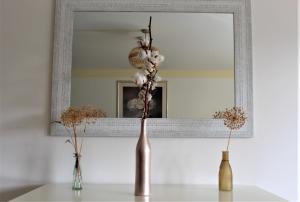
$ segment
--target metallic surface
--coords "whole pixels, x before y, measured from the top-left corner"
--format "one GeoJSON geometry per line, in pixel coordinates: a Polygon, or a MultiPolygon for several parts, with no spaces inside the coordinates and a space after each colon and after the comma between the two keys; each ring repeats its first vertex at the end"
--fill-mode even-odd
{"type": "Polygon", "coordinates": [[[222,191],[232,191],[233,185],[232,181],[233,181],[232,169],[231,168],[229,161],[229,152],[227,151],[223,151],[222,154],[222,161],[220,165],[219,172],[219,190],[222,191]]]}
{"type": "Polygon", "coordinates": [[[149,140],[147,135],[146,128],[146,123],[147,123],[146,119],[142,119],[141,124],[141,130],[139,139],[136,148],[136,164],[135,185],[135,195],[138,196],[149,196],[150,194],[150,181],[151,175],[150,177],[151,169],[151,148],[149,140]]]}

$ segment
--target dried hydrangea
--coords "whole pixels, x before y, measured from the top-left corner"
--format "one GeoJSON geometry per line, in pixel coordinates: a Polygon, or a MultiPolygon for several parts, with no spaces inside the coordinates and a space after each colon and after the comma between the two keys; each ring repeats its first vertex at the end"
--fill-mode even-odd
{"type": "Polygon", "coordinates": [[[96,108],[83,106],[84,107],[70,107],[61,113],[61,121],[63,125],[67,127],[71,127],[79,125],[84,121],[86,122],[84,123],[90,123],[94,122],[96,118],[101,117],[106,117],[106,113],[101,110],[96,108]]]}
{"type": "Polygon", "coordinates": [[[225,111],[218,111],[214,114],[214,118],[217,119],[223,119],[224,121],[224,125],[227,127],[232,130],[237,130],[241,128],[245,123],[247,119],[245,112],[239,107],[234,107],[230,109],[226,109],[225,111]]]}

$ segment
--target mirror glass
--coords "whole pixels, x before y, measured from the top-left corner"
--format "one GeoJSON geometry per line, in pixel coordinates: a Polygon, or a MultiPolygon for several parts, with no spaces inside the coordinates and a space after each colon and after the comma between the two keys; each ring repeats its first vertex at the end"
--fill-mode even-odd
{"type": "Polygon", "coordinates": [[[138,90],[130,80],[137,70],[130,65],[128,58],[130,51],[137,46],[136,37],[143,36],[141,29],[147,28],[150,16],[152,16],[152,24],[153,46],[159,49],[160,53],[166,57],[160,68],[159,73],[162,79],[154,95],[151,115],[155,118],[212,118],[212,114],[216,111],[234,106],[234,41],[233,14],[227,13],[181,13],[141,12],[74,12],[74,25],[72,59],[71,100],[71,106],[78,106],[86,105],[99,107],[106,113],[107,117],[139,117],[139,106],[136,100],[138,90]]]}

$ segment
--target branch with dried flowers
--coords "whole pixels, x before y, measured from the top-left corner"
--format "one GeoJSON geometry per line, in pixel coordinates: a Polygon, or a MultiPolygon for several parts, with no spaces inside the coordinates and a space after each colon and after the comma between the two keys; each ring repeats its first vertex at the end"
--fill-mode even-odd
{"type": "Polygon", "coordinates": [[[246,122],[247,118],[245,113],[242,109],[241,107],[234,107],[230,109],[226,109],[225,111],[217,111],[213,116],[214,119],[223,119],[224,123],[224,125],[230,129],[230,131],[227,146],[226,151],[228,151],[231,137],[233,130],[237,130],[241,128],[246,122]]]}
{"type": "MultiPolygon", "coordinates": [[[[159,54],[159,52],[156,48],[152,47],[152,40],[153,42],[151,25],[152,23],[152,17],[150,16],[149,24],[148,26],[148,30],[141,30],[146,35],[143,37],[138,37],[139,52],[139,56],[138,60],[143,62],[142,67],[137,67],[141,70],[136,73],[133,78],[135,84],[140,87],[140,91],[138,95],[138,99],[142,101],[144,106],[143,107],[143,112],[142,119],[145,119],[149,117],[150,107],[150,102],[152,98],[152,94],[161,78],[158,76],[158,72],[159,66],[164,60],[164,56],[159,54]],[[150,38],[146,37],[147,32],[150,38]]],[[[129,58],[132,56],[130,54],[129,58]]]]}
{"type": "Polygon", "coordinates": [[[77,128],[78,126],[83,124],[84,125],[83,134],[84,136],[86,132],[86,128],[87,124],[95,123],[96,119],[96,118],[105,117],[106,117],[106,113],[99,109],[87,106],[83,106],[81,107],[70,107],[61,113],[60,121],[54,121],[54,123],[57,123],[63,125],[66,129],[70,135],[70,139],[66,139],[66,143],[69,143],[73,146],[74,150],[74,157],[76,158],[76,162],[75,166],[79,166],[79,160],[81,156],[81,154],[83,143],[83,139],[82,137],[80,143],[78,139],[77,128]],[[69,129],[71,129],[71,133],[69,129]]]}

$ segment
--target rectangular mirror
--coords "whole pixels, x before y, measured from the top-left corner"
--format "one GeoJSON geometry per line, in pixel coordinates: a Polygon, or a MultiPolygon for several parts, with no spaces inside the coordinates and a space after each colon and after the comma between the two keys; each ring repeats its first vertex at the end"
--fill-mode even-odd
{"type": "MultiPolygon", "coordinates": [[[[137,92],[128,100],[122,95],[123,100],[118,99],[123,90],[117,88],[117,83],[130,79],[137,70],[131,66],[128,60],[129,51],[137,46],[135,37],[142,36],[141,30],[147,25],[148,17],[152,15],[153,23],[152,33],[154,38],[153,45],[157,47],[166,59],[160,68],[159,73],[162,78],[167,84],[162,95],[153,102],[153,108],[159,111],[152,117],[159,118],[211,118],[213,113],[218,110],[234,106],[234,47],[233,14],[211,13],[185,13],[131,12],[74,12],[74,18],[72,60],[71,101],[71,106],[81,106],[90,105],[99,107],[111,118],[133,118],[132,114],[126,112],[135,112],[134,107],[129,104],[137,98],[137,92]],[[162,103],[162,96],[166,98],[162,103]]],[[[140,113],[136,113],[136,118],[140,117],[140,113]]]]}
{"type": "MultiPolygon", "coordinates": [[[[221,2],[216,0],[207,1],[203,0],[188,2],[182,0],[174,1],[143,1],[133,4],[129,1],[68,0],[58,1],[56,7],[56,18],[52,94],[52,120],[58,120],[61,112],[69,106],[95,106],[103,110],[107,116],[97,120],[95,124],[88,126],[88,136],[138,136],[140,110],[135,102],[137,89],[130,80],[137,70],[130,65],[128,58],[130,51],[137,46],[135,38],[142,35],[141,29],[146,28],[150,16],[152,16],[153,45],[165,56],[165,61],[160,68],[159,73],[163,80],[159,85],[152,104],[153,108],[149,126],[150,136],[155,137],[224,137],[229,133],[220,120],[211,119],[214,112],[235,106],[240,106],[247,112],[248,122],[238,133],[237,137],[252,137],[252,80],[250,3],[245,0],[225,0],[221,2]]],[[[64,129],[56,124],[51,124],[51,135],[66,135],[64,129]]]]}

